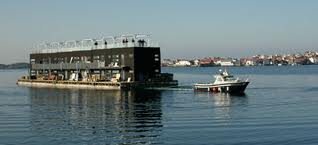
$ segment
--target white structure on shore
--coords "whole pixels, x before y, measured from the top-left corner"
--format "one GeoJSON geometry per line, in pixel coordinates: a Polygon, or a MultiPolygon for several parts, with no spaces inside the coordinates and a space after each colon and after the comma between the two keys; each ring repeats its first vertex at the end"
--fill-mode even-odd
{"type": "Polygon", "coordinates": [[[234,59],[230,60],[220,60],[215,63],[216,64],[220,65],[221,66],[239,66],[240,64],[240,62],[238,60],[234,59]]]}
{"type": "Polygon", "coordinates": [[[314,64],[318,64],[318,57],[310,57],[309,59],[310,63],[314,64]]]}
{"type": "Polygon", "coordinates": [[[189,61],[183,60],[179,60],[181,61],[177,61],[175,64],[175,66],[191,66],[191,63],[189,61]]]}
{"type": "Polygon", "coordinates": [[[234,66],[234,63],[231,61],[221,61],[220,64],[222,66],[234,66]]]}
{"type": "Polygon", "coordinates": [[[245,63],[245,66],[254,66],[255,65],[254,61],[250,59],[251,60],[247,60],[245,63]]]}

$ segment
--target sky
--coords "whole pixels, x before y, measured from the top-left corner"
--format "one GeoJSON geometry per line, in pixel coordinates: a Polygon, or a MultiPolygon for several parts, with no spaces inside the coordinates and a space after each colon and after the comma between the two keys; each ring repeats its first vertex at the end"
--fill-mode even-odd
{"type": "Polygon", "coordinates": [[[104,36],[138,33],[152,34],[154,40],[160,43],[162,58],[199,58],[208,56],[235,57],[244,57],[259,54],[292,53],[299,53],[308,50],[318,51],[318,0],[190,0],[89,0],[0,0],[0,63],[28,62],[29,54],[34,46],[42,42],[52,42],[70,40],[79,40],[89,38],[100,38],[104,36]]]}

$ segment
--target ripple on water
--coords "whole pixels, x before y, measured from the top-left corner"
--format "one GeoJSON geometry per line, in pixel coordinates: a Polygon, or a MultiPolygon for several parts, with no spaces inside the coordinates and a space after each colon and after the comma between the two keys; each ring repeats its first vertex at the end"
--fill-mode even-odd
{"type": "Polygon", "coordinates": [[[310,66],[309,70],[305,67],[300,69],[286,68],[297,72],[289,72],[280,68],[271,69],[249,68],[232,68],[231,72],[251,78],[252,83],[247,89],[245,95],[218,94],[202,92],[195,92],[191,89],[192,83],[199,81],[208,81],[207,77],[211,78],[211,72],[216,72],[218,68],[168,68],[163,68],[163,71],[174,72],[176,77],[182,86],[178,88],[158,88],[142,91],[106,91],[47,89],[34,89],[18,87],[11,83],[25,72],[21,71],[0,72],[0,130],[0,144],[107,144],[227,144],[258,144],[262,145],[283,144],[289,145],[308,144],[316,144],[318,140],[318,117],[316,112],[318,108],[317,85],[318,78],[314,75],[318,72],[318,67],[310,66]],[[282,84],[278,82],[287,82],[282,84]]]}

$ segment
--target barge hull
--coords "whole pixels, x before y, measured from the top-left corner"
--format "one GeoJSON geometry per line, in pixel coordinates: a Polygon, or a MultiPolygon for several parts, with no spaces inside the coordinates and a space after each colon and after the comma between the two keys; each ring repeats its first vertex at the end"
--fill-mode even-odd
{"type": "Polygon", "coordinates": [[[74,89],[74,88],[79,89],[83,89],[104,90],[119,90],[126,89],[143,88],[163,86],[166,87],[173,86],[177,86],[178,82],[177,81],[163,82],[92,82],[72,81],[64,81],[44,80],[17,80],[17,85],[21,86],[39,88],[53,88],[70,89],[74,89]]]}

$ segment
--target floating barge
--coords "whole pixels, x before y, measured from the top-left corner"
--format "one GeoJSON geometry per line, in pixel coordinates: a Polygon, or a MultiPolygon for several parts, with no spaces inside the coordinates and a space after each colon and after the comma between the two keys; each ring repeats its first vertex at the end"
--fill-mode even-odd
{"type": "Polygon", "coordinates": [[[99,39],[87,39],[79,41],[72,41],[45,43],[38,45],[36,49],[30,54],[30,67],[28,76],[24,76],[16,82],[20,86],[38,87],[63,88],[103,89],[101,90],[115,90],[141,88],[154,87],[158,87],[177,86],[179,81],[173,80],[173,74],[165,73],[161,73],[161,60],[160,47],[150,39],[150,35],[138,34],[134,34],[132,35],[124,35],[113,37],[106,37],[99,39]]]}

